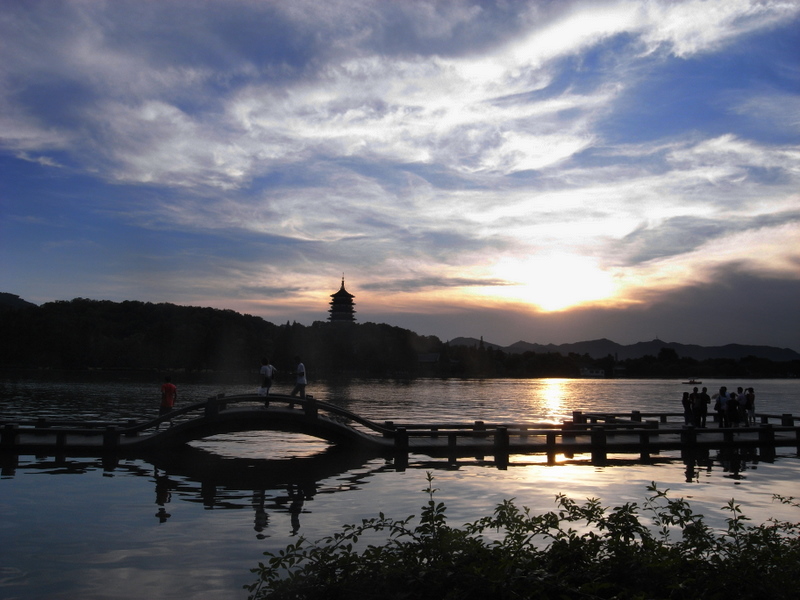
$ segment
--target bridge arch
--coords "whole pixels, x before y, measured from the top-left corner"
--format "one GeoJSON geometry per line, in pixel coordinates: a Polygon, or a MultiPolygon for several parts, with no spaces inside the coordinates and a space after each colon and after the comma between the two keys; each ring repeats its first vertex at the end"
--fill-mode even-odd
{"type": "Polygon", "coordinates": [[[125,445],[145,448],[177,446],[216,435],[249,431],[281,431],[310,436],[339,445],[365,447],[377,449],[391,447],[393,441],[355,429],[343,420],[358,420],[369,429],[381,430],[380,426],[338,407],[310,399],[302,399],[286,397],[270,397],[270,408],[247,406],[228,407],[229,404],[253,401],[264,402],[264,398],[256,396],[217,397],[174,413],[173,417],[180,413],[203,409],[202,415],[177,423],[173,426],[149,436],[140,438],[125,445]],[[334,418],[317,413],[321,409],[333,413],[334,418]],[[284,407],[284,405],[299,404],[300,409],[284,407]]]}

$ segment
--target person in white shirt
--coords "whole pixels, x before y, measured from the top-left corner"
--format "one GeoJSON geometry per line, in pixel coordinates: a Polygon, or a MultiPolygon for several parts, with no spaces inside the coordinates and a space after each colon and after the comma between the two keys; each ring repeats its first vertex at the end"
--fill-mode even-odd
{"type": "MultiPolygon", "coordinates": [[[[290,394],[291,396],[295,396],[299,394],[300,398],[305,399],[306,395],[305,389],[307,384],[307,375],[305,367],[299,355],[294,358],[297,364],[295,370],[296,380],[296,384],[290,394]]],[[[290,408],[294,407],[290,404],[290,408]]]]}
{"type": "MultiPolygon", "coordinates": [[[[271,365],[270,359],[266,357],[262,359],[262,365],[260,369],[261,383],[260,381],[259,394],[261,396],[268,396],[272,385],[274,376],[277,371],[273,365],[271,365]]],[[[269,401],[265,402],[265,406],[269,406],[269,401]]]]}

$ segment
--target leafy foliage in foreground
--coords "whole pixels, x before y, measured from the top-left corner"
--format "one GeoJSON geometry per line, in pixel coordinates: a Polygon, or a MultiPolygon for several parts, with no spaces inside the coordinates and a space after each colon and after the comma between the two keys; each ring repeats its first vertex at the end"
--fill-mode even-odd
{"type": "MultiPolygon", "coordinates": [[[[266,553],[268,560],[252,571],[259,579],[247,587],[251,599],[424,599],[488,599],[616,598],[620,599],[743,598],[797,599],[800,576],[800,524],[772,520],[753,527],[732,499],[725,507],[727,527],[722,533],[711,530],[683,499],[671,499],[653,484],[641,509],[633,502],[607,510],[594,498],[581,505],[562,495],[557,496],[558,510],[536,516],[507,500],[497,506],[493,514],[458,528],[447,525],[445,504],[434,501],[433,477],[428,473],[427,501],[417,525],[412,525],[413,516],[398,521],[384,515],[343,527],[342,531],[311,545],[303,538],[276,554],[266,553]],[[380,545],[366,544],[362,538],[379,535],[385,542],[380,545]]],[[[776,501],[800,507],[794,499],[775,496],[776,501]]]]}

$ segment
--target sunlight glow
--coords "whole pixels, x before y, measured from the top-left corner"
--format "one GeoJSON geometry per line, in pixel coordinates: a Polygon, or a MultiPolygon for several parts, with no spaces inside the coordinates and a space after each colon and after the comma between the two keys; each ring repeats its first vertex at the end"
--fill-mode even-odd
{"type": "Polygon", "coordinates": [[[567,380],[561,379],[546,379],[542,381],[543,385],[541,392],[541,396],[544,401],[544,406],[547,415],[556,414],[560,414],[564,410],[563,406],[567,385],[567,380]]]}
{"type": "Polygon", "coordinates": [[[607,299],[613,296],[616,288],[611,274],[599,268],[592,258],[555,254],[519,259],[506,259],[495,265],[494,275],[510,282],[508,287],[496,289],[494,294],[536,305],[546,311],[558,311],[589,302],[607,299]]]}

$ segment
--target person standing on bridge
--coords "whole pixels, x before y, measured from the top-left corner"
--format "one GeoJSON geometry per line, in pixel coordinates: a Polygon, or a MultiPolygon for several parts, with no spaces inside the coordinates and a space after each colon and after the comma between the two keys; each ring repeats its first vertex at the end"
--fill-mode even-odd
{"type": "MultiPolygon", "coordinates": [[[[177,398],[177,388],[171,381],[170,377],[166,376],[164,382],[161,387],[161,403],[159,413],[159,417],[169,413],[173,410],[175,402],[177,398]]],[[[160,422],[155,429],[158,430],[160,426],[160,422]]],[[[173,424],[170,418],[170,427],[173,424]]]]}
{"type": "Polygon", "coordinates": [[[710,397],[707,391],[707,387],[703,387],[701,392],[696,396],[694,410],[696,417],[696,426],[705,428],[706,426],[708,410],[710,402],[710,397]]]}
{"type": "Polygon", "coordinates": [[[746,424],[749,426],[756,426],[755,407],[755,397],[754,388],[751,387],[746,390],[744,406],[746,414],[746,424]]]}
{"type": "Polygon", "coordinates": [[[730,426],[727,420],[727,404],[728,400],[727,387],[723,386],[719,388],[719,393],[715,395],[716,401],[714,409],[718,414],[719,426],[721,428],[730,426]]]}
{"type": "MultiPolygon", "coordinates": [[[[293,397],[299,393],[300,398],[305,399],[306,395],[305,389],[307,384],[307,376],[305,367],[300,356],[296,356],[295,359],[297,365],[295,369],[296,382],[295,386],[289,395],[293,397]]],[[[291,403],[290,408],[295,407],[291,403]]]]}
{"type": "Polygon", "coordinates": [[[691,400],[689,392],[683,392],[682,399],[682,404],[684,411],[684,421],[685,425],[691,425],[693,417],[691,400]]]}
{"type": "MultiPolygon", "coordinates": [[[[271,365],[270,359],[266,357],[262,359],[262,365],[260,371],[261,381],[259,391],[259,396],[268,396],[273,382],[274,376],[277,371],[273,365],[271,365]]],[[[268,399],[265,403],[265,407],[269,407],[269,402],[268,399]]]]}

